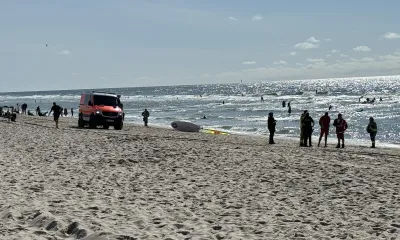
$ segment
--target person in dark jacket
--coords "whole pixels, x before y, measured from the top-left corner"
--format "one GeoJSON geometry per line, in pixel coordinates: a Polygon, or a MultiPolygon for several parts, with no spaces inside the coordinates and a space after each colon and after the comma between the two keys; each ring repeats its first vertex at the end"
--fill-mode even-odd
{"type": "Polygon", "coordinates": [[[304,121],[303,121],[307,112],[309,111],[306,110],[301,114],[300,119],[300,147],[304,146],[305,145],[304,140],[305,142],[304,137],[305,136],[304,129],[304,121]]]}
{"type": "Polygon", "coordinates": [[[344,134],[348,127],[347,122],[343,119],[342,114],[339,113],[338,116],[338,118],[334,120],[333,125],[334,126],[336,127],[336,131],[338,142],[336,148],[340,148],[340,140],[342,140],[342,148],[344,148],[344,134]]]}
{"type": "Polygon", "coordinates": [[[311,147],[312,145],[312,140],[311,138],[313,130],[314,125],[314,121],[311,116],[310,116],[308,112],[304,115],[306,116],[303,118],[304,135],[303,140],[304,138],[304,147],[307,147],[307,139],[308,141],[308,146],[311,147]]]}
{"type": "Polygon", "coordinates": [[[144,123],[144,126],[147,126],[148,122],[148,119],[150,115],[149,111],[146,109],[145,108],[144,112],[142,112],[143,119],[144,123]]]}
{"type": "Polygon", "coordinates": [[[369,123],[366,129],[369,134],[370,134],[370,138],[372,143],[371,148],[375,148],[375,139],[377,132],[377,125],[372,116],[371,118],[370,116],[369,123]]]}
{"type": "Polygon", "coordinates": [[[56,124],[56,128],[58,128],[58,122],[59,118],[62,113],[62,108],[59,106],[54,102],[53,101],[53,105],[48,115],[50,115],[53,111],[54,120],[56,124]]]}
{"type": "Polygon", "coordinates": [[[273,114],[272,112],[269,113],[268,122],[268,129],[270,133],[269,138],[269,144],[275,144],[274,139],[273,139],[276,128],[276,120],[274,119],[273,114]]]}

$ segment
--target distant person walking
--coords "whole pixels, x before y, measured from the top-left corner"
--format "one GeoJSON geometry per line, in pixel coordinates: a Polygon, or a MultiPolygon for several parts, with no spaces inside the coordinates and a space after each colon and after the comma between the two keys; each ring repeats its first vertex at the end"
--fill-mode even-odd
{"type": "Polygon", "coordinates": [[[59,118],[62,113],[62,108],[55,103],[57,102],[53,102],[53,105],[48,115],[50,115],[53,111],[54,120],[56,124],[56,128],[58,128],[58,122],[59,118]]]}
{"type": "Polygon", "coordinates": [[[303,138],[304,142],[304,147],[307,147],[307,140],[308,142],[308,146],[311,147],[312,147],[312,138],[311,140],[314,125],[314,121],[311,116],[310,116],[308,112],[305,115],[304,120],[303,118],[304,132],[303,130],[304,136],[303,138]]]}
{"type": "Polygon", "coordinates": [[[148,119],[150,115],[149,111],[146,109],[142,112],[142,113],[144,124],[144,126],[148,126],[148,119]]]}
{"type": "Polygon", "coordinates": [[[340,140],[342,140],[342,148],[344,148],[344,133],[347,129],[347,122],[342,118],[342,114],[338,114],[338,118],[334,120],[333,125],[334,126],[336,127],[336,131],[338,142],[336,148],[340,148],[340,140]]]}
{"type": "Polygon", "coordinates": [[[41,111],[40,107],[38,106],[37,105],[36,111],[36,115],[40,115],[39,114],[41,111]]]}
{"type": "Polygon", "coordinates": [[[274,139],[274,134],[276,130],[276,121],[273,116],[273,114],[274,113],[270,112],[268,118],[268,129],[270,133],[269,138],[269,144],[275,144],[274,140],[273,137],[274,139]]]}
{"type": "Polygon", "coordinates": [[[67,108],[64,108],[64,116],[67,117],[68,113],[68,112],[67,108]]]}
{"type": "Polygon", "coordinates": [[[373,118],[374,117],[370,117],[369,119],[369,123],[366,129],[366,131],[370,134],[370,138],[372,143],[371,148],[375,148],[375,139],[377,132],[377,125],[373,118]]]}
{"type": "Polygon", "coordinates": [[[71,113],[71,118],[73,118],[73,108],[70,109],[71,113]]]}
{"type": "Polygon", "coordinates": [[[321,117],[319,121],[320,129],[320,135],[319,139],[318,146],[319,147],[323,136],[325,136],[325,143],[324,147],[327,147],[327,138],[329,134],[329,129],[331,118],[330,120],[329,114],[328,112],[324,112],[326,113],[321,117]]]}
{"type": "Polygon", "coordinates": [[[290,104],[288,104],[288,113],[291,114],[292,110],[290,104]]]}

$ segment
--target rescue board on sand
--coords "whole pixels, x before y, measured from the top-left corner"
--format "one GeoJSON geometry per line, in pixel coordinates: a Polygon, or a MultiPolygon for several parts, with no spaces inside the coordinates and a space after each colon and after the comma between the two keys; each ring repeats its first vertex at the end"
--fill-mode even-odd
{"type": "Polygon", "coordinates": [[[182,121],[175,121],[171,123],[171,127],[179,131],[188,132],[199,132],[201,128],[199,125],[193,123],[182,121]]]}

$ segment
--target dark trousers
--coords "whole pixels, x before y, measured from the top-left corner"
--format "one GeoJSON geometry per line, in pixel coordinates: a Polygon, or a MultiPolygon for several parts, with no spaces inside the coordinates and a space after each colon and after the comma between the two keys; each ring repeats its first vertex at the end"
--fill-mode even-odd
{"type": "Polygon", "coordinates": [[[372,142],[375,142],[376,132],[371,132],[370,134],[370,138],[372,142]]]}
{"type": "Polygon", "coordinates": [[[274,140],[273,139],[275,131],[273,130],[271,131],[270,129],[269,142],[270,143],[274,143],[274,140]]]}
{"type": "Polygon", "coordinates": [[[308,130],[305,130],[304,133],[304,146],[307,146],[307,140],[310,147],[311,145],[312,147],[312,138],[311,140],[312,135],[312,131],[308,130]]]}
{"type": "Polygon", "coordinates": [[[148,118],[143,118],[144,124],[144,126],[147,126],[148,122],[148,118]]]}

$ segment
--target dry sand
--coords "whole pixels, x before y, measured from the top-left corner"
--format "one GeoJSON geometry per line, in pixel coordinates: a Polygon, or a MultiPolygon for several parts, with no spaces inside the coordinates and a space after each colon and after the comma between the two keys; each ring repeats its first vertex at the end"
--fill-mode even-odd
{"type": "Polygon", "coordinates": [[[55,129],[51,118],[18,117],[16,124],[0,120],[1,137],[0,166],[0,239],[221,239],[398,239],[400,235],[400,152],[396,149],[370,149],[365,147],[349,146],[345,149],[335,149],[333,144],[328,148],[299,148],[295,142],[279,140],[277,145],[269,146],[263,138],[230,135],[226,136],[212,135],[200,133],[184,133],[166,129],[127,125],[122,131],[81,129],[76,128],[76,120],[61,118],[60,129],[55,129]]]}

